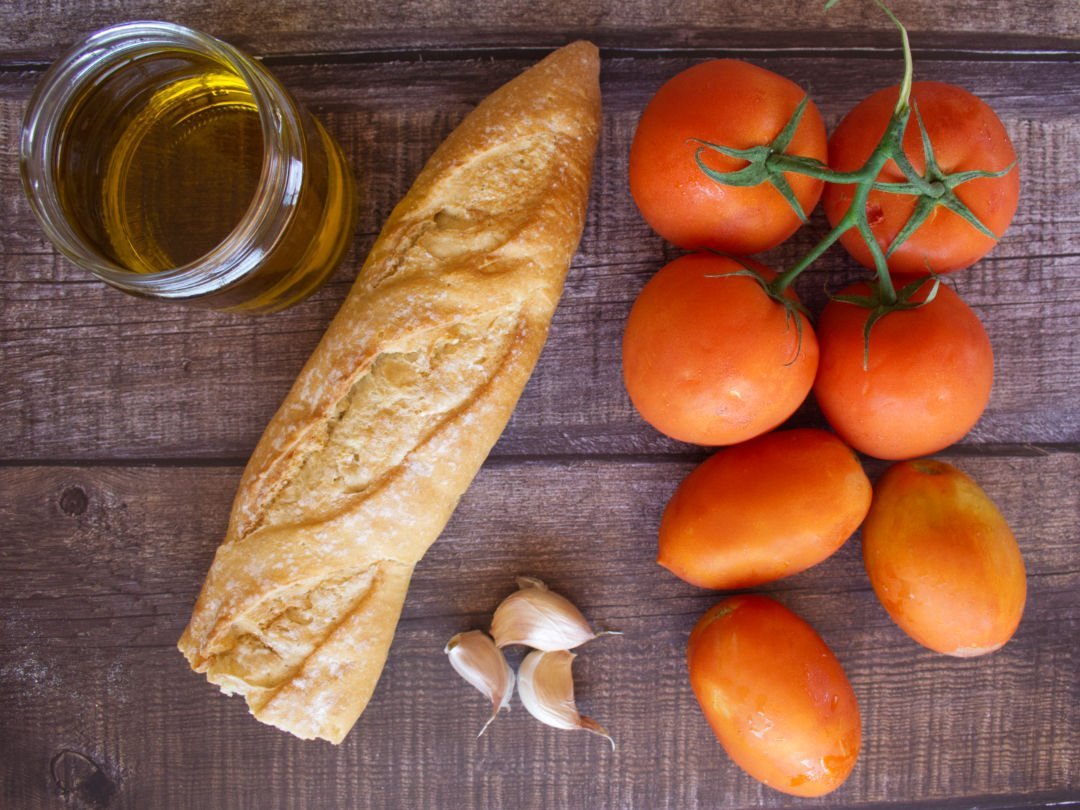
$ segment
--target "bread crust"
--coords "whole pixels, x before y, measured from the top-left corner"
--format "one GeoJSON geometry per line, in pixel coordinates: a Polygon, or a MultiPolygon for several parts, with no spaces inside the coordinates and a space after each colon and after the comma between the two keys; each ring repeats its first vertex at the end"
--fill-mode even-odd
{"type": "Polygon", "coordinates": [[[179,646],[191,665],[228,693],[242,693],[256,718],[304,738],[341,742],[369,701],[387,656],[413,568],[439,534],[505,426],[541,351],[574,252],[582,232],[600,120],[599,59],[595,46],[579,41],[553,53],[485,99],[438,148],[383,228],[343,306],[267,427],[243,474],[227,530],[179,646]]]}

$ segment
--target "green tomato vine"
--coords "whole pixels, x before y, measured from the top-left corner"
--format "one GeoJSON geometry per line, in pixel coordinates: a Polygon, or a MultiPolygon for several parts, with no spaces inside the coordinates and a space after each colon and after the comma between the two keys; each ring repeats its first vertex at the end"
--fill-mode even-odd
{"type": "MultiPolygon", "coordinates": [[[[844,216],[801,260],[769,282],[758,277],[764,291],[793,315],[798,308],[783,291],[846,232],[856,228],[873,256],[877,278],[870,296],[838,296],[834,298],[870,309],[864,334],[867,354],[871,329],[879,319],[890,312],[922,306],[934,299],[940,282],[932,272],[933,286],[923,301],[915,304],[913,297],[927,280],[921,279],[897,292],[887,266],[887,258],[916,231],[940,205],[957,214],[980,232],[994,239],[998,238],[953,192],[959,185],[978,178],[998,178],[1013,170],[1016,162],[999,171],[969,171],[947,174],[937,164],[930,139],[917,109],[911,103],[913,62],[907,30],[882,0],[874,0],[901,33],[904,67],[898,100],[882,138],[860,169],[849,172],[834,171],[817,159],[786,153],[810,98],[805,96],[773,142],[745,149],[736,149],[698,139],[694,158],[699,169],[717,183],[732,186],[753,186],[768,182],[782,195],[803,223],[808,219],[785,177],[786,172],[805,175],[830,183],[856,186],[851,204],[844,216]],[[886,250],[882,250],[872,231],[867,214],[867,200],[872,190],[918,197],[911,216],[886,250]],[[913,110],[919,128],[925,159],[925,172],[920,175],[903,150],[903,137],[913,110]],[[708,150],[746,161],[747,165],[731,172],[719,172],[709,167],[702,157],[708,150]],[[907,182],[878,182],[877,177],[890,160],[895,162],[907,182]]],[[[826,10],[835,5],[839,0],[827,0],[826,10]]]]}

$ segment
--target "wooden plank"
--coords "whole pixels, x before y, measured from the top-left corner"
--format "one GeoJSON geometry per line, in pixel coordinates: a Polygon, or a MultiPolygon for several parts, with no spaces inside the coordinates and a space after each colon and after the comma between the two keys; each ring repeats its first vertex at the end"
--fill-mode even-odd
{"type": "MultiPolygon", "coordinates": [[[[0,804],[30,810],[61,805],[49,761],[69,787],[80,783],[63,806],[124,808],[507,807],[802,807],[806,803],[772,792],[736,770],[715,742],[690,693],[683,662],[686,638],[695,621],[720,595],[684,584],[654,564],[655,532],[663,504],[691,463],[583,462],[499,462],[485,466],[442,537],[418,568],[386,672],[368,710],[341,748],[298,741],[249,719],[240,700],[221,696],[188,668],[174,646],[224,526],[238,467],[11,467],[0,470],[0,574],[0,705],[6,707],[0,743],[0,804]],[[517,702],[480,740],[473,737],[486,715],[482,698],[454,676],[440,650],[453,632],[483,625],[521,572],[540,576],[578,603],[596,625],[623,629],[625,636],[600,639],[579,651],[575,674],[580,706],[611,729],[619,745],[614,753],[598,738],[547,729],[531,719],[517,702]]],[[[823,807],[1011,807],[1080,799],[1080,559],[1074,537],[1080,510],[1080,455],[954,458],[992,494],[1015,530],[1026,561],[1030,588],[1026,613],[1015,638],[1001,651],[983,659],[957,661],[922,650],[892,624],[869,589],[855,540],[812,570],[765,588],[813,624],[843,662],[861,703],[864,749],[852,777],[823,807]]]]}
{"type": "MultiPolygon", "coordinates": [[[[407,49],[411,51],[464,47],[547,46],[579,36],[589,36],[608,46],[629,41],[648,47],[705,45],[725,47],[822,47],[822,34],[835,36],[829,45],[852,44],[851,32],[860,32],[858,42],[879,44],[888,25],[880,11],[870,3],[845,2],[826,13],[822,2],[808,4],[796,11],[782,0],[765,0],[751,5],[730,0],[696,0],[659,6],[649,0],[605,0],[589,3],[565,3],[552,0],[523,4],[508,0],[493,0],[480,4],[457,0],[444,0],[435,4],[418,2],[334,4],[273,0],[249,7],[217,2],[163,6],[150,0],[88,0],[80,5],[76,25],[71,20],[70,9],[58,0],[35,2],[15,0],[0,13],[0,58],[52,58],[83,33],[128,20],[164,18],[209,32],[256,53],[299,53],[377,49],[407,49]]],[[[1041,40],[1072,41],[1080,34],[1080,10],[1069,0],[985,0],[958,0],[945,4],[924,2],[897,3],[896,11],[915,36],[938,42],[967,35],[981,40],[996,33],[1005,47],[1046,47],[1041,40]]]]}
{"type": "MultiPolygon", "coordinates": [[[[0,188],[0,217],[0,298],[4,373],[0,381],[0,459],[203,458],[244,460],[336,309],[382,222],[437,144],[475,103],[529,62],[504,59],[452,62],[283,66],[278,72],[338,137],[358,172],[362,209],[355,243],[345,264],[312,300],[283,314],[253,319],[150,304],[110,291],[58,257],[45,241],[20,194],[16,169],[18,122],[37,71],[0,74],[0,188]]],[[[1080,360],[1075,350],[1080,296],[1071,282],[1080,244],[1080,194],[1066,167],[1080,148],[1074,113],[1080,103],[1080,64],[934,61],[918,65],[919,78],[956,81],[989,99],[1003,118],[1020,152],[1024,193],[1016,221],[994,254],[954,278],[957,288],[984,320],[997,351],[997,380],[989,409],[966,443],[971,446],[1011,443],[1062,444],[1080,442],[1080,399],[1074,395],[1080,360]]],[[[643,224],[628,193],[624,161],[640,109],[663,80],[696,61],[688,58],[612,59],[604,64],[605,122],[586,234],[539,366],[495,454],[501,455],[694,452],[657,434],[638,419],[621,387],[618,349],[625,316],[638,290],[664,261],[677,255],[643,224]]],[[[830,126],[867,92],[896,80],[894,60],[862,59],[807,59],[788,56],[757,60],[805,85],[818,101],[830,126]]],[[[859,272],[838,248],[798,284],[810,308],[821,308],[826,280],[834,287],[859,272]]],[[[809,227],[766,258],[780,264],[793,261],[825,231],[820,212],[809,227]]],[[[817,424],[819,419],[811,403],[796,416],[795,424],[817,424]]]]}

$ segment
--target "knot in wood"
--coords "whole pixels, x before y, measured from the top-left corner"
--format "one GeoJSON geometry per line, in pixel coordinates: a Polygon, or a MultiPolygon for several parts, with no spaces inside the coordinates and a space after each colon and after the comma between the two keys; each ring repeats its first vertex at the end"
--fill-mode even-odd
{"type": "Polygon", "coordinates": [[[77,486],[73,486],[64,490],[60,497],[59,502],[60,507],[64,514],[71,516],[77,516],[82,514],[86,511],[88,504],[88,497],[83,489],[77,486]]]}
{"type": "Polygon", "coordinates": [[[105,772],[97,762],[83,753],[70,749],[62,749],[50,761],[50,772],[55,784],[63,796],[73,796],[94,808],[107,808],[117,791],[117,785],[105,772]]]}

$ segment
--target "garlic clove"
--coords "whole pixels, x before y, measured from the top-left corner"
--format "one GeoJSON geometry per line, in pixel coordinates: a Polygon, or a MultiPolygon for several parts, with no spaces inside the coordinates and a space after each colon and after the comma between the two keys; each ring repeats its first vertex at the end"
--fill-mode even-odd
{"type": "Polygon", "coordinates": [[[536,650],[526,656],[519,667],[518,680],[518,691],[523,705],[533,717],[552,727],[568,730],[582,729],[606,738],[615,750],[614,740],[602,726],[590,718],[581,715],[576,708],[571,667],[575,655],[565,650],[549,651],[536,650]]]}
{"type": "Polygon", "coordinates": [[[498,647],[520,644],[548,652],[572,649],[601,635],[620,634],[615,631],[594,632],[582,613],[566,598],[551,591],[541,580],[530,577],[518,577],[517,582],[519,589],[503,600],[496,610],[492,619],[491,632],[498,647]]]}
{"type": "Polygon", "coordinates": [[[501,651],[487,634],[479,629],[455,634],[448,642],[444,650],[454,670],[492,702],[492,714],[476,736],[481,736],[502,708],[509,706],[515,683],[515,675],[501,651]]]}

